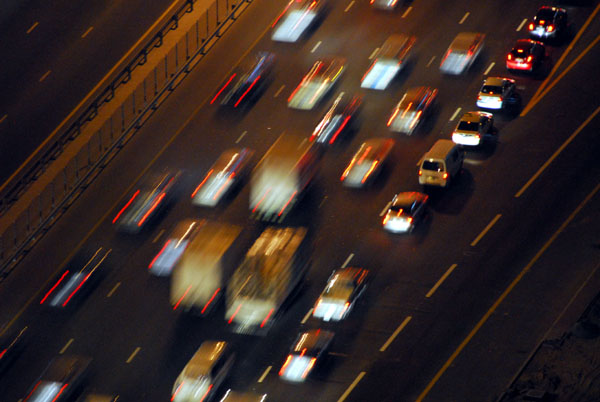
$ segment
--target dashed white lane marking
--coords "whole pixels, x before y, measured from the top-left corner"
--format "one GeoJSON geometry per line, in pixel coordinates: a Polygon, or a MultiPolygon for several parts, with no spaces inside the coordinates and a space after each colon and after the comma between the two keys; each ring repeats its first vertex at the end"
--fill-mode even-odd
{"type": "Polygon", "coordinates": [[[285,87],[285,85],[282,85],[276,93],[275,92],[274,98],[278,97],[281,92],[282,92],[285,87]]]}
{"type": "Polygon", "coordinates": [[[379,215],[380,217],[383,216],[391,205],[392,203],[392,201],[389,201],[386,205],[382,210],[379,215]]]}
{"type": "Polygon", "coordinates": [[[43,81],[50,75],[51,71],[52,70],[48,70],[39,80],[39,82],[42,82],[43,81]]]}
{"type": "Polygon", "coordinates": [[[435,60],[436,56],[432,56],[432,57],[427,64],[427,67],[431,67],[430,66],[433,62],[435,60]]]}
{"type": "Polygon", "coordinates": [[[305,324],[308,319],[312,313],[313,312],[313,308],[311,308],[306,314],[303,319],[302,318],[301,324],[305,324]]]}
{"type": "Polygon", "coordinates": [[[93,27],[88,28],[82,35],[81,38],[85,38],[93,29],[93,27]]]}
{"type": "Polygon", "coordinates": [[[328,197],[326,196],[324,196],[323,200],[321,202],[318,207],[319,208],[323,205],[328,197]]]}
{"type": "Polygon", "coordinates": [[[351,384],[337,401],[338,402],[343,402],[348,396],[360,381],[364,376],[367,373],[363,371],[364,372],[360,372],[356,378],[351,384]]]}
{"type": "Polygon", "coordinates": [[[165,231],[165,229],[161,229],[159,233],[157,235],[153,240],[152,243],[156,243],[160,238],[165,231]]]}
{"type": "Polygon", "coordinates": [[[246,131],[242,132],[242,133],[235,142],[236,144],[240,142],[242,139],[247,133],[247,131],[246,131]]]}
{"type": "Polygon", "coordinates": [[[451,117],[449,121],[453,121],[457,116],[460,112],[461,110],[460,106],[459,108],[457,108],[453,115],[451,117]]]}
{"type": "Polygon", "coordinates": [[[377,48],[370,54],[369,59],[370,60],[372,60],[375,56],[379,50],[380,49],[379,47],[377,48]]]}
{"type": "Polygon", "coordinates": [[[314,53],[321,44],[323,42],[319,41],[312,49],[310,53],[314,53]]]}
{"type": "Polygon", "coordinates": [[[426,295],[427,298],[431,297],[434,293],[453,271],[456,268],[457,264],[452,264],[450,267],[442,276],[430,290],[426,295]]]}
{"type": "Polygon", "coordinates": [[[350,8],[354,5],[355,1],[356,0],[352,0],[349,4],[344,10],[344,12],[348,12],[350,8]]]}
{"type": "Polygon", "coordinates": [[[345,268],[350,261],[354,256],[354,255],[352,252],[347,258],[343,264],[342,264],[341,268],[345,268]]]}
{"type": "Polygon", "coordinates": [[[257,382],[260,383],[262,383],[272,368],[272,366],[268,366],[265,370],[261,376],[258,380],[257,382]]]}
{"type": "Polygon", "coordinates": [[[465,14],[459,22],[459,24],[463,24],[466,19],[467,19],[470,14],[471,13],[467,12],[465,14]]]}
{"type": "Polygon", "coordinates": [[[380,352],[384,352],[397,336],[406,326],[410,321],[412,318],[411,316],[407,316],[394,332],[390,337],[379,350],[380,352]]]}
{"type": "Polygon", "coordinates": [[[111,297],[121,284],[121,282],[117,282],[115,286],[112,289],[107,295],[106,297],[109,298],[111,297]]]}
{"type": "Polygon", "coordinates": [[[401,18],[406,18],[406,17],[410,12],[412,10],[412,6],[409,6],[406,11],[402,14],[401,18]]]}
{"type": "Polygon", "coordinates": [[[136,348],[129,357],[126,361],[127,365],[128,364],[131,362],[141,349],[141,347],[136,347],[136,348]]]}
{"type": "Polygon", "coordinates": [[[26,32],[28,34],[30,34],[39,24],[39,22],[35,22],[26,32]]]}
{"type": "Polygon", "coordinates": [[[488,74],[493,67],[494,67],[495,63],[496,62],[492,62],[485,71],[484,74],[484,75],[488,75],[488,74]]]}
{"type": "Polygon", "coordinates": [[[527,21],[526,17],[525,19],[522,20],[522,21],[516,29],[517,32],[520,31],[527,21]]]}
{"type": "Polygon", "coordinates": [[[502,216],[501,214],[497,214],[476,238],[471,242],[470,246],[473,247],[477,244],[492,227],[500,218],[502,216]]]}
{"type": "Polygon", "coordinates": [[[61,355],[65,353],[65,352],[74,340],[72,337],[63,347],[59,352],[61,355]]]}

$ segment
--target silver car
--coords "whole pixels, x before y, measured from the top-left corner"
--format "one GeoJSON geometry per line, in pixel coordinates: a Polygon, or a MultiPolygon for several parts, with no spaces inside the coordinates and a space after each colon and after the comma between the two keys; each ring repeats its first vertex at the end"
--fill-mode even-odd
{"type": "Polygon", "coordinates": [[[491,133],[493,129],[493,115],[490,113],[478,111],[472,111],[464,114],[458,123],[452,134],[452,142],[465,146],[477,146],[481,144],[485,136],[491,133]]]}
{"type": "Polygon", "coordinates": [[[394,139],[384,138],[373,138],[362,143],[357,151],[354,155],[341,177],[343,185],[349,187],[362,187],[367,185],[374,181],[381,169],[381,167],[391,152],[395,144],[394,139]]]}
{"type": "Polygon", "coordinates": [[[484,46],[485,34],[477,32],[460,32],[455,38],[450,45],[441,61],[440,69],[443,73],[456,75],[461,74],[470,68],[480,53],[484,46]]]}
{"type": "Polygon", "coordinates": [[[309,110],[313,108],[331,89],[338,80],[345,69],[346,65],[346,59],[339,57],[320,59],[316,61],[297,87],[292,93],[288,99],[288,107],[296,109],[309,110]]]}
{"type": "Polygon", "coordinates": [[[477,106],[481,108],[498,110],[503,109],[510,103],[516,101],[517,99],[515,95],[516,89],[516,85],[515,80],[509,78],[499,77],[487,77],[484,81],[477,98],[477,106]]]}
{"type": "Polygon", "coordinates": [[[321,319],[325,321],[339,321],[345,318],[352,309],[358,299],[366,289],[369,270],[357,267],[345,267],[333,271],[327,282],[327,285],[321,293],[313,309],[313,317],[321,319]]]}
{"type": "Polygon", "coordinates": [[[411,135],[420,123],[431,110],[437,96],[437,89],[428,87],[412,87],[403,96],[392,112],[391,116],[388,120],[387,125],[392,131],[411,135]]]}
{"type": "Polygon", "coordinates": [[[401,192],[394,196],[386,213],[383,220],[383,226],[386,231],[397,233],[409,233],[413,231],[416,224],[424,217],[429,196],[419,192],[401,192]]]}
{"type": "Polygon", "coordinates": [[[322,15],[325,4],[325,0],[291,0],[275,22],[273,26],[272,40],[283,42],[296,42],[322,15]]]}

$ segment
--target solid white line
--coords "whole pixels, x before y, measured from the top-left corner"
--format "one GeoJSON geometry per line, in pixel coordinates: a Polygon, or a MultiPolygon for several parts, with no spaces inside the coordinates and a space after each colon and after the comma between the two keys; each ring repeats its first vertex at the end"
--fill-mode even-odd
{"type": "Polygon", "coordinates": [[[384,215],[392,203],[392,201],[389,201],[386,205],[382,210],[379,215],[380,217],[384,215]]]}
{"type": "Polygon", "coordinates": [[[344,12],[348,12],[351,7],[352,7],[355,2],[355,0],[352,0],[349,4],[344,10],[344,12]]]}
{"type": "Polygon", "coordinates": [[[39,24],[39,22],[35,22],[26,32],[28,34],[30,34],[39,24]]]}
{"type": "Polygon", "coordinates": [[[494,67],[495,63],[496,62],[492,62],[485,71],[484,74],[484,75],[488,75],[488,74],[493,67],[494,67]]]}
{"type": "Polygon", "coordinates": [[[451,117],[449,121],[453,121],[457,116],[461,110],[460,106],[459,108],[457,108],[453,115],[451,117]]]}
{"type": "Polygon", "coordinates": [[[285,85],[282,85],[279,89],[275,94],[274,96],[275,98],[279,96],[278,95],[282,92],[285,87],[285,85]]]}
{"type": "Polygon", "coordinates": [[[74,340],[72,337],[59,352],[60,355],[64,354],[64,353],[68,348],[74,340]]]}
{"type": "Polygon", "coordinates": [[[431,297],[437,289],[453,271],[456,268],[457,264],[452,264],[450,267],[442,276],[430,290],[426,295],[427,298],[431,297]]]}
{"type": "Polygon", "coordinates": [[[48,70],[39,80],[39,82],[42,82],[43,81],[50,75],[51,71],[52,70],[48,70]]]}
{"type": "Polygon", "coordinates": [[[136,347],[136,348],[126,361],[127,364],[129,364],[141,349],[140,347],[136,347]]]}
{"type": "Polygon", "coordinates": [[[470,14],[471,13],[467,12],[466,13],[459,22],[459,24],[463,24],[463,23],[467,18],[470,14]]]}
{"type": "Polygon", "coordinates": [[[270,371],[272,367],[273,366],[268,366],[261,376],[258,380],[257,382],[260,383],[262,383],[265,378],[270,371]]]}
{"type": "Polygon", "coordinates": [[[517,32],[520,31],[527,21],[526,17],[525,19],[522,20],[522,21],[516,29],[517,32]]]}
{"type": "Polygon", "coordinates": [[[397,336],[406,326],[410,321],[412,318],[411,316],[407,316],[390,337],[379,350],[380,352],[384,352],[397,336]]]}
{"type": "Polygon", "coordinates": [[[312,313],[313,312],[313,308],[311,308],[306,314],[303,319],[302,318],[301,324],[305,324],[308,319],[312,313]]]}
{"type": "Polygon", "coordinates": [[[247,133],[247,131],[244,131],[238,138],[235,142],[236,144],[240,142],[242,139],[247,133]]]}
{"type": "Polygon", "coordinates": [[[156,243],[165,231],[165,229],[161,229],[161,230],[153,240],[152,243],[156,243]]]}
{"type": "Polygon", "coordinates": [[[373,59],[376,54],[379,50],[380,49],[379,47],[375,49],[370,55],[368,59],[371,60],[373,59]]]}
{"type": "Polygon", "coordinates": [[[88,28],[88,30],[86,30],[84,34],[82,34],[81,38],[85,38],[93,29],[93,27],[89,27],[91,28],[88,28]]]}
{"type": "Polygon", "coordinates": [[[312,48],[311,53],[314,53],[318,47],[319,47],[322,42],[320,41],[312,48]]]}
{"type": "Polygon", "coordinates": [[[117,282],[115,286],[113,288],[107,295],[107,296],[105,297],[110,298],[121,284],[121,282],[117,282]]]}
{"type": "Polygon", "coordinates": [[[348,396],[360,381],[364,376],[367,373],[363,371],[364,372],[360,372],[356,378],[342,395],[337,401],[338,402],[343,402],[348,396]]]}
{"type": "Polygon", "coordinates": [[[402,14],[401,18],[405,18],[410,12],[412,10],[412,6],[409,6],[406,11],[402,14]]]}
{"type": "Polygon", "coordinates": [[[575,131],[543,165],[515,195],[514,197],[516,198],[520,197],[533,182],[548,166],[562,151],[583,129],[600,111],[600,105],[575,131]]]}
{"type": "Polygon", "coordinates": [[[435,60],[436,56],[432,56],[432,57],[428,63],[427,62],[427,67],[431,67],[430,66],[434,60],[435,60]]]}
{"type": "Polygon", "coordinates": [[[354,254],[352,252],[347,258],[343,264],[342,264],[341,268],[345,268],[352,258],[353,258],[354,254]]]}
{"type": "Polygon", "coordinates": [[[492,220],[483,230],[471,243],[470,246],[473,247],[480,241],[483,237],[492,227],[500,218],[502,216],[501,214],[497,214],[492,220]]]}

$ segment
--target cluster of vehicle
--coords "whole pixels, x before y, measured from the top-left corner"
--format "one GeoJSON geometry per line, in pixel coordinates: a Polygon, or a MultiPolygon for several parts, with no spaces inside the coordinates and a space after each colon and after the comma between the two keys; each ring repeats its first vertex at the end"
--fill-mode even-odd
{"type": "MultiPolygon", "coordinates": [[[[267,227],[250,246],[241,227],[196,219],[186,219],[176,225],[148,266],[150,274],[171,278],[171,302],[173,309],[191,311],[203,315],[214,311],[220,302],[225,305],[225,320],[238,332],[267,330],[303,280],[309,267],[306,228],[267,227]]],[[[283,133],[256,165],[253,150],[239,147],[227,149],[198,181],[190,195],[192,205],[214,208],[244,182],[250,181],[249,211],[254,215],[268,221],[281,221],[306,191],[317,171],[323,152],[351,130],[363,104],[363,95],[338,92],[309,136],[283,133]]],[[[464,147],[478,147],[494,130],[494,115],[485,111],[468,111],[460,118],[449,139],[438,140],[419,162],[418,179],[422,186],[448,187],[461,171],[464,159],[464,147]]],[[[205,401],[214,397],[235,361],[235,355],[226,341],[204,341],[174,383],[171,401],[205,401]]],[[[176,199],[183,173],[179,170],[167,170],[143,179],[111,221],[121,232],[138,233],[161,214],[176,199]]],[[[45,293],[39,304],[56,309],[67,309],[91,290],[101,277],[111,250],[102,246],[78,252],[45,293]]],[[[343,267],[333,271],[312,309],[312,317],[325,322],[343,320],[352,310],[368,285],[369,270],[361,267],[343,267]]],[[[275,54],[263,51],[256,54],[224,81],[209,103],[233,108],[244,107],[254,103],[268,84],[276,62],[275,54]]],[[[24,401],[62,401],[78,393],[91,361],[89,357],[64,355],[53,360],[31,389],[24,401]]],[[[359,83],[362,89],[384,91],[410,60],[416,38],[405,34],[392,34],[373,54],[373,61],[359,83]]],[[[299,332],[279,371],[282,380],[302,382],[326,355],[335,335],[333,331],[318,328],[299,332]]],[[[287,100],[288,108],[312,110],[332,91],[347,66],[343,57],[317,59],[287,100]]],[[[364,187],[374,182],[397,142],[391,138],[369,138],[360,145],[340,177],[343,186],[353,188],[364,187]]],[[[391,111],[387,126],[391,132],[412,135],[433,110],[438,92],[436,88],[421,86],[408,89],[391,111]]],[[[296,42],[323,17],[326,9],[325,0],[291,0],[273,25],[272,36],[273,41],[296,42]]],[[[382,228],[393,233],[411,232],[426,215],[429,196],[423,192],[407,191],[394,195],[383,215],[382,228]]],[[[463,74],[474,63],[484,47],[485,34],[461,31],[451,43],[440,62],[440,71],[445,74],[463,74]]],[[[481,109],[502,110],[519,101],[514,79],[488,76],[483,83],[475,104],[481,109]]],[[[540,40],[555,39],[567,31],[567,12],[561,8],[543,6],[528,25],[529,35],[540,40]]],[[[521,39],[506,57],[507,69],[533,71],[542,61],[546,53],[544,45],[538,41],[521,39]]],[[[27,326],[19,332],[6,335],[0,342],[0,369],[9,365],[22,348],[27,326]]],[[[265,401],[267,396],[228,390],[222,401],[265,401]]],[[[392,9],[397,6],[397,0],[370,0],[374,8],[392,9]]],[[[115,401],[116,397],[88,395],[86,401],[115,401]]]]}

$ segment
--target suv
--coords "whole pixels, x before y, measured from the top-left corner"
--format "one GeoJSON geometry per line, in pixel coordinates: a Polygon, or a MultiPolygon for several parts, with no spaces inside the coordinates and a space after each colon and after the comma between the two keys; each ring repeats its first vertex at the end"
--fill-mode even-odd
{"type": "Polygon", "coordinates": [[[418,175],[420,184],[430,186],[448,187],[450,183],[460,172],[463,166],[464,154],[460,146],[449,140],[439,139],[432,147],[422,158],[419,164],[419,168],[418,175]]]}

